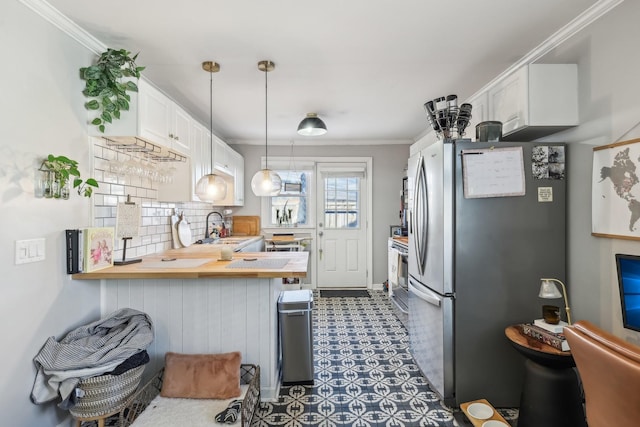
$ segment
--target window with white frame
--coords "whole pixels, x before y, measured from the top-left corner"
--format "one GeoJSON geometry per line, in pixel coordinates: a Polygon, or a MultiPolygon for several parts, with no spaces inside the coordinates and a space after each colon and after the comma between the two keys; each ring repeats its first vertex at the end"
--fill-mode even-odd
{"type": "Polygon", "coordinates": [[[314,206],[315,202],[313,198],[314,191],[313,170],[313,164],[297,165],[293,168],[287,167],[286,163],[270,162],[274,164],[273,170],[278,173],[282,181],[281,191],[279,195],[266,198],[263,203],[263,215],[267,215],[263,221],[263,226],[270,227],[313,227],[314,206]]]}

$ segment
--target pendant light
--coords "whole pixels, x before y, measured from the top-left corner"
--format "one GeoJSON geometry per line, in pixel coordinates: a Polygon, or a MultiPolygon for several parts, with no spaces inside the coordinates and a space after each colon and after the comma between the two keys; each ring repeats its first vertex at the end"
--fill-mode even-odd
{"type": "Polygon", "coordinates": [[[268,168],[268,110],[268,96],[267,73],[271,71],[275,68],[275,64],[270,61],[267,60],[258,62],[258,70],[265,72],[265,168],[255,173],[251,181],[251,187],[254,194],[261,197],[272,196],[278,195],[281,190],[281,177],[276,173],[268,168]]]}
{"type": "Polygon", "coordinates": [[[214,153],[213,132],[213,113],[212,109],[213,99],[213,73],[220,71],[220,64],[210,61],[206,61],[202,63],[202,68],[206,71],[210,73],[210,143],[210,173],[203,176],[197,182],[195,191],[197,196],[201,201],[210,202],[222,201],[226,198],[227,190],[226,182],[221,176],[214,174],[213,157],[214,153]]]}
{"type": "Polygon", "coordinates": [[[319,136],[323,135],[327,133],[327,129],[325,123],[318,117],[316,113],[308,113],[305,119],[302,120],[298,126],[297,133],[304,136],[319,136]]]}

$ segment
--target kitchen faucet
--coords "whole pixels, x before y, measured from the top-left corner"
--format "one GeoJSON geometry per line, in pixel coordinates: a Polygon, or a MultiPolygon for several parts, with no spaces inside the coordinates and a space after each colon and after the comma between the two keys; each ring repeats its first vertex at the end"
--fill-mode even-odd
{"type": "Polygon", "coordinates": [[[209,213],[206,218],[205,229],[205,239],[210,237],[209,228],[209,217],[213,214],[217,214],[220,218],[222,222],[224,222],[224,218],[223,218],[222,214],[216,211],[213,211],[209,213]]]}

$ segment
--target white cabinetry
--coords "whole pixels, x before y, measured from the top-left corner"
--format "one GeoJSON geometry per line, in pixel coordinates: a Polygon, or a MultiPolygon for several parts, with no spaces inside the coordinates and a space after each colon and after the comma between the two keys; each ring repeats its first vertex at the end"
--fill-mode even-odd
{"type": "Polygon", "coordinates": [[[471,119],[465,131],[464,138],[469,138],[475,141],[476,129],[476,125],[482,122],[487,120],[488,114],[488,95],[486,92],[482,92],[482,93],[473,98],[466,102],[472,104],[471,119]]]}
{"type": "MultiPolygon", "coordinates": [[[[223,200],[214,204],[225,206],[244,206],[244,159],[242,155],[229,147],[226,143],[218,138],[214,134],[213,141],[214,156],[213,161],[213,172],[224,178],[227,184],[227,197],[223,200]],[[222,155],[222,160],[218,157],[222,155]]],[[[192,126],[192,156],[193,172],[192,187],[194,191],[198,180],[203,176],[212,172],[212,165],[210,132],[200,125],[192,126]]],[[[194,193],[193,201],[200,201],[194,193]]]]}
{"type": "Polygon", "coordinates": [[[225,142],[214,136],[214,145],[215,149],[214,156],[215,168],[227,174],[232,175],[233,173],[229,160],[230,156],[229,152],[233,151],[225,142]]]}
{"type": "Polygon", "coordinates": [[[130,111],[121,111],[121,118],[106,126],[105,133],[96,135],[111,137],[115,140],[137,137],[183,154],[189,154],[190,148],[190,130],[192,119],[189,114],[164,94],[143,78],[138,80],[138,93],[131,93],[130,111]]]}
{"type": "Polygon", "coordinates": [[[529,64],[521,68],[488,90],[488,114],[486,119],[500,121],[503,125],[503,139],[508,140],[527,141],[538,138],[578,125],[578,97],[577,64],[529,64]]]}
{"type": "Polygon", "coordinates": [[[235,151],[230,149],[229,153],[229,163],[233,170],[234,184],[234,191],[233,193],[234,197],[232,205],[237,206],[244,206],[244,157],[239,153],[235,151]]]}
{"type": "Polygon", "coordinates": [[[104,136],[130,144],[133,137],[142,139],[174,152],[187,156],[187,161],[174,163],[175,170],[173,182],[158,184],[158,201],[173,202],[200,201],[195,194],[196,183],[204,175],[212,172],[212,168],[227,180],[228,194],[225,200],[215,204],[240,206],[244,205],[244,158],[223,141],[214,135],[213,140],[213,163],[210,134],[209,130],[191,117],[187,112],[142,77],[138,82],[138,92],[131,94],[130,110],[122,112],[121,119],[107,125],[105,133],[97,136],[104,136]]]}
{"type": "Polygon", "coordinates": [[[169,121],[170,126],[168,134],[168,138],[170,142],[170,147],[184,154],[189,154],[191,146],[192,119],[189,114],[176,104],[173,104],[170,110],[169,121]]]}
{"type": "Polygon", "coordinates": [[[194,121],[191,128],[191,148],[192,172],[191,182],[192,186],[192,200],[199,200],[195,194],[196,185],[199,179],[205,175],[211,173],[211,155],[209,133],[205,127],[194,121]]]}
{"type": "Polygon", "coordinates": [[[170,111],[172,107],[172,101],[144,79],[140,79],[138,83],[138,106],[137,111],[132,107],[129,112],[123,112],[122,116],[132,114],[137,120],[137,128],[129,130],[124,133],[118,128],[119,121],[115,122],[113,127],[109,133],[112,135],[125,136],[139,136],[152,142],[160,144],[170,148],[169,131],[169,123],[170,111]]]}

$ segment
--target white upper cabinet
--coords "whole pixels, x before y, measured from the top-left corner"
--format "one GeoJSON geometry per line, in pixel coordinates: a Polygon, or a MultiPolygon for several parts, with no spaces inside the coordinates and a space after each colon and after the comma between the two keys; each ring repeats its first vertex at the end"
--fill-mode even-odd
{"type": "Polygon", "coordinates": [[[232,169],[230,166],[230,152],[233,151],[225,142],[214,136],[214,154],[215,162],[214,167],[218,170],[226,174],[232,175],[233,173],[232,169]]]}
{"type": "Polygon", "coordinates": [[[98,136],[109,136],[115,139],[125,139],[133,137],[138,137],[148,141],[176,151],[182,154],[189,154],[190,148],[191,116],[177,104],[143,78],[138,81],[138,92],[131,93],[130,111],[121,111],[121,119],[115,120],[111,124],[107,124],[104,134],[95,133],[98,136]]]}
{"type": "Polygon", "coordinates": [[[191,146],[191,138],[192,124],[193,120],[189,114],[176,104],[172,104],[172,108],[170,110],[169,122],[170,126],[168,136],[172,148],[184,154],[189,154],[191,146]]]}
{"type": "Polygon", "coordinates": [[[229,162],[231,166],[233,171],[234,181],[234,196],[232,205],[237,206],[244,206],[244,157],[239,153],[231,149],[230,148],[229,152],[229,162]]]}
{"type": "MultiPolygon", "coordinates": [[[[167,150],[186,156],[186,161],[169,162],[174,171],[172,182],[159,183],[158,188],[158,201],[171,202],[200,201],[195,194],[196,184],[201,177],[212,172],[218,173],[226,179],[228,188],[227,198],[222,202],[216,202],[217,205],[242,206],[244,202],[244,158],[214,134],[212,148],[209,130],[194,119],[181,107],[147,81],[141,77],[138,82],[138,92],[131,94],[130,111],[122,111],[121,118],[106,126],[105,133],[101,135],[94,126],[96,136],[104,136],[130,144],[134,137],[142,139],[162,147],[163,152],[167,150]]],[[[170,156],[177,159],[183,156],[170,156]]]]}
{"type": "MultiPolygon", "coordinates": [[[[144,79],[140,79],[138,83],[138,109],[131,108],[129,112],[123,112],[122,115],[131,115],[137,118],[137,129],[133,130],[126,134],[118,133],[119,136],[139,136],[164,146],[170,148],[169,131],[169,126],[170,112],[173,103],[168,97],[151,85],[144,79]]],[[[116,131],[117,120],[111,132],[116,131]]]]}
{"type": "Polygon", "coordinates": [[[503,123],[503,139],[514,141],[528,141],[538,138],[578,125],[578,91],[577,64],[529,64],[521,68],[488,90],[488,112],[486,120],[495,120],[503,123]]]}
{"type": "Polygon", "coordinates": [[[210,145],[209,138],[209,132],[205,127],[194,121],[191,128],[191,148],[190,155],[192,162],[192,176],[191,181],[192,187],[192,200],[199,200],[195,194],[196,185],[200,178],[209,173],[211,169],[210,145]]]}
{"type": "Polygon", "coordinates": [[[229,206],[244,206],[244,159],[242,155],[234,150],[224,142],[214,137],[215,155],[215,173],[221,175],[227,181],[227,196],[223,201],[215,203],[218,205],[229,206]]]}
{"type": "Polygon", "coordinates": [[[471,119],[465,131],[463,138],[469,138],[475,141],[476,133],[476,125],[482,122],[487,120],[488,114],[487,110],[488,108],[488,95],[486,92],[482,92],[482,93],[466,102],[472,104],[471,119]]]}

